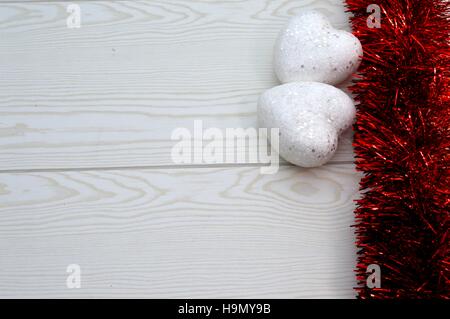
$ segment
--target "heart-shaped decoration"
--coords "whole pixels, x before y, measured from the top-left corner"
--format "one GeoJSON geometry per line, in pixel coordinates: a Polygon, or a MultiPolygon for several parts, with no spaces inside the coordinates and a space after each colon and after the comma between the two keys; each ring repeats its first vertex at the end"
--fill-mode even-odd
{"type": "Polygon", "coordinates": [[[332,158],[338,145],[338,136],[353,123],[356,110],[352,99],[342,91],[330,85],[314,82],[294,82],[272,88],[263,93],[258,102],[258,117],[259,127],[268,129],[279,128],[279,154],[287,161],[303,167],[314,167],[322,165],[332,158]]]}
{"type": "Polygon", "coordinates": [[[356,71],[360,63],[360,58],[363,54],[361,44],[357,38],[350,33],[343,30],[334,29],[328,19],[320,13],[315,11],[305,11],[291,19],[279,35],[275,49],[274,63],[276,73],[280,81],[284,83],[300,81],[313,81],[331,84],[337,84],[347,79],[350,75],[356,71]]]}

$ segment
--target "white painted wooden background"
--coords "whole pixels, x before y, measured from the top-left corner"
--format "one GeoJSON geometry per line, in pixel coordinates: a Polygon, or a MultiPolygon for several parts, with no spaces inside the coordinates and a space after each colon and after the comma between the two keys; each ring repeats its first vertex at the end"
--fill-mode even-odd
{"type": "Polygon", "coordinates": [[[324,12],[337,27],[348,29],[348,19],[340,0],[208,0],[88,1],[0,1],[0,297],[112,297],[209,298],[213,297],[256,298],[353,298],[355,259],[353,213],[359,178],[354,168],[350,131],[342,138],[340,148],[331,163],[316,169],[302,169],[284,163],[276,175],[260,175],[260,164],[172,165],[170,157],[172,131],[177,127],[192,127],[194,120],[203,120],[206,127],[256,127],[256,100],[261,92],[277,84],[272,69],[272,48],[277,34],[287,19],[303,8],[313,8],[324,12]],[[82,271],[80,289],[67,289],[66,284],[66,266],[79,263],[82,271]],[[81,29],[69,29],[66,24],[68,3],[77,3],[81,9],[81,29]]]}

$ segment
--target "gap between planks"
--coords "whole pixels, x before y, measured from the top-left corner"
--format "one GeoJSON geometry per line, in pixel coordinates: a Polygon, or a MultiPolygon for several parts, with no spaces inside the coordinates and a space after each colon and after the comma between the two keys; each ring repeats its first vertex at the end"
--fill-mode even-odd
{"type": "MultiPolygon", "coordinates": [[[[184,169],[207,168],[234,168],[253,167],[255,168],[268,166],[264,164],[248,163],[229,163],[231,164],[224,163],[222,164],[202,164],[168,165],[131,166],[92,167],[72,168],[50,168],[28,169],[22,169],[0,170],[0,174],[30,173],[63,172],[78,172],[101,171],[131,170],[170,169],[184,169]]],[[[343,165],[354,164],[354,161],[333,161],[322,166],[331,165],[343,165]]],[[[285,162],[280,162],[279,167],[295,167],[295,165],[285,162]]]]}

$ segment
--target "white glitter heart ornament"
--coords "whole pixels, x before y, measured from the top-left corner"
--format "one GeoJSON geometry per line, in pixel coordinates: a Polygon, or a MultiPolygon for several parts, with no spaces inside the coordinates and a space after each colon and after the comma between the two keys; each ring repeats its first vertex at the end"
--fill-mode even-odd
{"type": "Polygon", "coordinates": [[[331,159],[337,148],[339,135],[353,123],[356,111],[352,99],[342,91],[330,85],[314,82],[295,82],[278,86],[268,90],[262,94],[258,102],[258,117],[259,127],[266,128],[279,128],[280,132],[279,141],[279,154],[287,161],[302,167],[316,167],[324,164],[331,159]]]}
{"type": "Polygon", "coordinates": [[[363,54],[361,44],[357,38],[347,31],[334,29],[328,19],[323,15],[316,11],[305,11],[292,18],[281,32],[276,43],[274,59],[275,71],[279,79],[283,83],[302,81],[313,81],[331,84],[337,84],[347,79],[350,75],[356,71],[360,63],[360,58],[363,54]]]}

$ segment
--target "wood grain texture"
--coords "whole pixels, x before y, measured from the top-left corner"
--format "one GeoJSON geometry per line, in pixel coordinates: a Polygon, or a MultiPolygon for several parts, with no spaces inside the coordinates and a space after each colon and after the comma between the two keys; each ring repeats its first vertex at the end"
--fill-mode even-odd
{"type": "Polygon", "coordinates": [[[289,298],[294,297],[353,298],[355,252],[353,229],[353,200],[357,193],[358,175],[351,164],[335,164],[315,169],[302,169],[290,166],[281,168],[276,175],[260,175],[258,167],[167,169],[0,174],[0,297],[178,297],[289,298]],[[66,266],[75,263],[82,268],[82,289],[66,289],[66,266]]]}
{"type": "Polygon", "coordinates": [[[284,164],[276,175],[261,175],[259,165],[176,166],[171,161],[171,132],[178,127],[192,128],[195,120],[203,120],[204,127],[232,128],[256,127],[256,101],[261,92],[278,84],[272,70],[272,48],[279,30],[290,16],[305,8],[322,10],[337,27],[348,29],[347,18],[340,0],[243,0],[31,1],[0,1],[0,297],[41,297],[270,298],[353,298],[355,254],[353,225],[353,212],[359,177],[352,164],[342,164],[353,160],[350,131],[346,132],[332,164],[316,169],[302,169],[284,164]],[[82,289],[67,289],[66,266],[79,263],[82,270],[82,289]],[[80,4],[82,28],[69,30],[66,25],[68,3],[80,4]]]}
{"type": "MultiPolygon", "coordinates": [[[[256,127],[256,99],[265,90],[277,84],[272,69],[272,48],[279,30],[289,17],[304,8],[313,8],[325,12],[337,27],[348,28],[347,17],[340,1],[255,0],[235,1],[156,0],[152,1],[70,1],[81,6],[81,29],[69,29],[66,25],[68,2],[54,2],[0,3],[0,170],[150,166],[171,164],[170,152],[174,142],[170,140],[171,132],[178,127],[192,127],[194,120],[203,120],[205,127],[256,127]]],[[[342,139],[334,162],[352,161],[351,133],[342,139]]]]}

